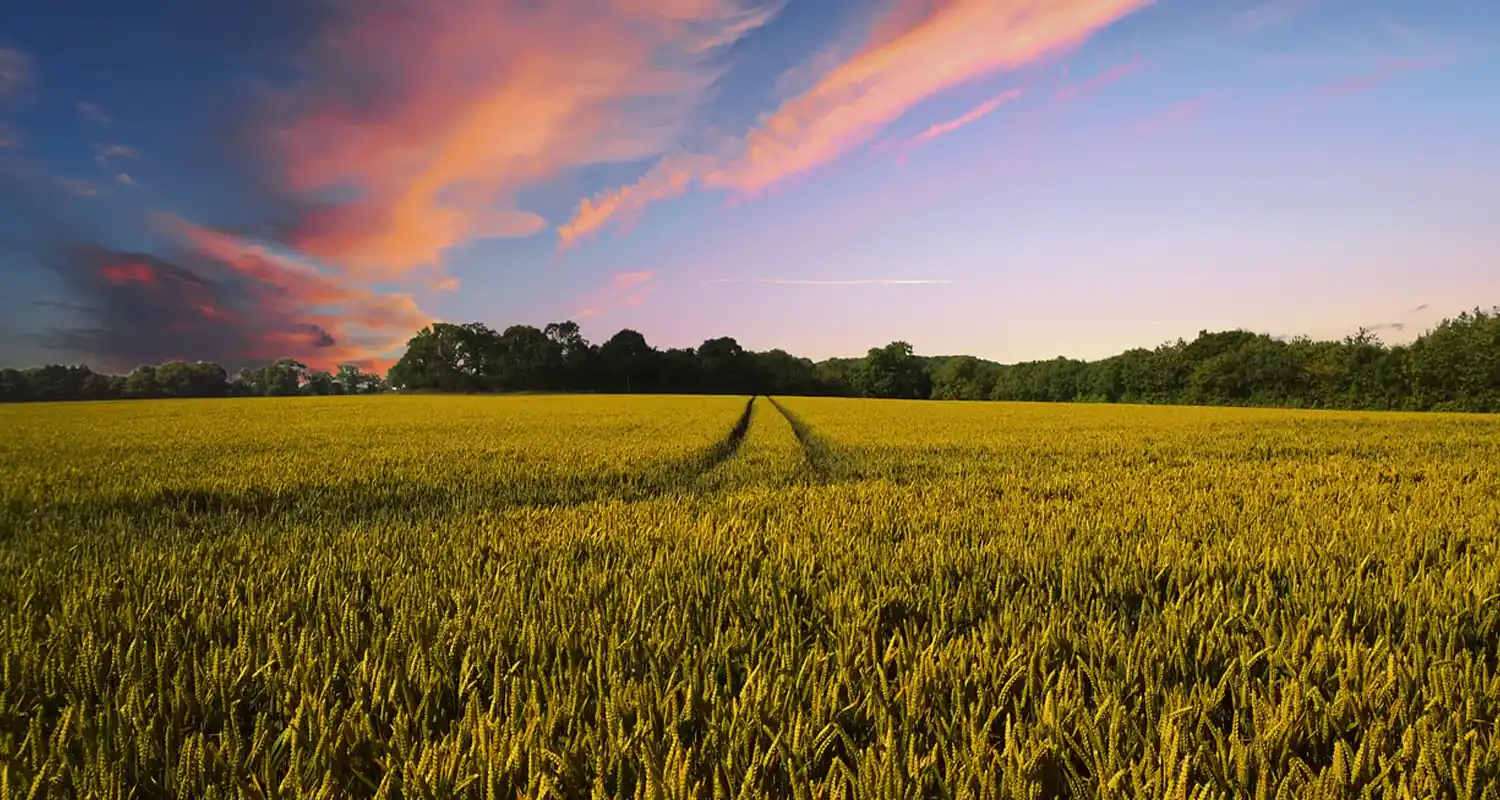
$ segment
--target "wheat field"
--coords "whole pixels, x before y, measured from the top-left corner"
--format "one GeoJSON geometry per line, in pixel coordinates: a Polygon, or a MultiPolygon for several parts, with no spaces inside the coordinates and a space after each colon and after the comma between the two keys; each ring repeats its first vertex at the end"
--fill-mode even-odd
{"type": "Polygon", "coordinates": [[[0,786],[5,797],[802,798],[1500,798],[1500,564],[1500,419],[1472,416],[745,397],[379,397],[53,404],[0,407],[0,786]]]}

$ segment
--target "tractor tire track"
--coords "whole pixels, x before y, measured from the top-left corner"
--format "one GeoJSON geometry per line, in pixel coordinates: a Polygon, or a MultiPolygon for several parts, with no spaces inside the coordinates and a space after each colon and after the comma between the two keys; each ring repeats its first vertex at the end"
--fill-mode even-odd
{"type": "Polygon", "coordinates": [[[814,481],[820,483],[832,483],[841,477],[840,463],[830,446],[803,421],[774,398],[767,397],[767,399],[787,421],[800,445],[808,462],[814,481]]]}
{"type": "Polygon", "coordinates": [[[752,395],[748,400],[737,421],[724,438],[712,446],[707,452],[684,463],[678,468],[682,473],[682,482],[687,483],[712,470],[732,457],[738,452],[748,432],[753,417],[756,395],[752,395]]]}
{"type": "MultiPolygon", "coordinates": [[[[611,475],[589,485],[559,485],[551,479],[510,483],[476,483],[452,488],[387,481],[356,481],[330,486],[300,486],[283,489],[254,488],[243,490],[165,488],[143,495],[88,502],[25,504],[10,500],[5,511],[10,517],[29,516],[38,522],[115,518],[141,528],[154,521],[197,527],[235,529],[247,523],[275,520],[290,524],[325,524],[332,521],[388,519],[425,522],[481,512],[520,508],[566,508],[606,499],[635,502],[686,491],[702,476],[736,455],[749,431],[755,400],[752,395],[728,432],[705,450],[665,465],[653,475],[611,475]]],[[[0,529],[0,541],[14,533],[0,529]]]]}

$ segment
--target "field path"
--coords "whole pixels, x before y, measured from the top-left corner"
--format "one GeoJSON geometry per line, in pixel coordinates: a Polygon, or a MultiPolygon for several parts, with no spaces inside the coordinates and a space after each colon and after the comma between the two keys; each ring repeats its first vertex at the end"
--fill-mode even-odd
{"type": "Polygon", "coordinates": [[[782,416],[790,427],[800,446],[815,479],[820,482],[832,482],[838,474],[838,460],[827,443],[820,437],[802,420],[775,399],[768,397],[767,399],[782,416]]]}
{"type": "Polygon", "coordinates": [[[725,459],[713,470],[704,472],[694,486],[695,491],[708,492],[740,489],[752,486],[774,489],[808,482],[815,474],[795,431],[783,416],[766,404],[773,401],[765,397],[755,397],[753,403],[746,434],[735,450],[734,459],[725,459]]]}

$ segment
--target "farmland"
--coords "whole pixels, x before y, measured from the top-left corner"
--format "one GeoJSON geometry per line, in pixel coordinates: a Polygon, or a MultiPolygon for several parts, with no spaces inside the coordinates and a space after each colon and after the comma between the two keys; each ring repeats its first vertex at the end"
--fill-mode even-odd
{"type": "Polygon", "coordinates": [[[1480,416],[784,398],[704,397],[384,397],[53,404],[0,407],[0,777],[11,796],[186,797],[969,797],[1500,797],[1500,419],[1480,416]]]}

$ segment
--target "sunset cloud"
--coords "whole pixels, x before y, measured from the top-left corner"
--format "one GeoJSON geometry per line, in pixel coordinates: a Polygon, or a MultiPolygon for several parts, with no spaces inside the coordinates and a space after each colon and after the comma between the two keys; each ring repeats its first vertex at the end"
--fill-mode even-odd
{"type": "Polygon", "coordinates": [[[649,202],[683,194],[694,184],[750,195],[827,163],[874,139],[885,127],[923,101],[952,88],[1044,59],[1078,46],[1094,32],[1148,4],[1151,0],[897,0],[874,24],[864,46],[830,68],[808,88],[785,101],[750,131],[732,157],[686,162],[671,156],[638,183],[598,195],[581,205],[573,220],[559,228],[565,245],[608,224],[613,215],[635,215],[649,202]]]}
{"type": "Polygon", "coordinates": [[[581,202],[572,220],[558,227],[558,233],[564,248],[571,247],[612,222],[629,224],[651,203],[684,195],[693,182],[713,163],[708,158],[694,155],[674,155],[661,159],[636,183],[598,194],[581,202]]]}
{"type": "Polygon", "coordinates": [[[977,106],[968,112],[954,119],[932,125],[902,145],[906,149],[922,146],[938,138],[979,120],[995,112],[1004,104],[1020,99],[1023,93],[1021,89],[1011,89],[977,106]]]}
{"type": "Polygon", "coordinates": [[[1138,58],[1133,61],[1113,66],[1101,73],[1081,81],[1068,83],[1057,91],[1054,99],[1059,102],[1066,102],[1086,98],[1138,71],[1146,67],[1146,62],[1138,58]]]}
{"type": "Polygon", "coordinates": [[[297,344],[296,333],[317,328],[316,350],[284,354],[323,361],[349,361],[377,367],[390,364],[393,353],[417,330],[433,322],[408,294],[381,292],[344,278],[327,274],[303,258],[233,234],[204,227],[173,216],[161,216],[159,222],[193,254],[219,268],[240,285],[237,296],[249,302],[251,312],[242,316],[252,340],[267,350],[297,344]]]}
{"type": "Polygon", "coordinates": [[[1318,105],[1334,102],[1367,92],[1400,76],[1405,74],[1430,68],[1432,64],[1425,61],[1410,59],[1400,59],[1386,61],[1378,68],[1365,74],[1355,75],[1325,83],[1315,88],[1309,96],[1309,102],[1318,105]]]}
{"type": "Polygon", "coordinates": [[[60,186],[73,195],[80,197],[97,197],[102,193],[101,189],[88,181],[69,178],[61,178],[58,182],[60,186]]]}
{"type": "Polygon", "coordinates": [[[1230,19],[1230,29],[1241,34],[1254,34],[1283,25],[1311,11],[1321,0],[1264,0],[1233,15],[1230,19]]]}
{"type": "Polygon", "coordinates": [[[309,59],[308,78],[281,102],[286,120],[272,137],[288,188],[307,195],[348,197],[306,217],[291,241],[302,250],[359,276],[386,281],[439,262],[445,249],[472,239],[529,236],[547,227],[544,218],[520,206],[520,192],[577,167],[657,156],[679,141],[722,69],[719,51],[767,22],[777,7],[737,0],[563,0],[541,3],[524,0],[458,0],[437,4],[409,0],[381,6],[324,38],[309,59]]]}
{"type": "Polygon", "coordinates": [[[819,166],[872,139],[885,126],[925,99],[965,83],[1036,61],[1080,45],[1089,35],[1144,5],[1149,0],[936,0],[926,3],[898,1],[867,47],[823,77],[812,89],[785,102],[748,136],[742,158],[705,177],[706,184],[750,194],[819,166]]]}
{"type": "Polygon", "coordinates": [[[0,101],[10,101],[20,99],[31,84],[34,69],[33,60],[28,54],[20,50],[0,45],[0,101]]]}
{"type": "Polygon", "coordinates": [[[87,102],[79,102],[75,103],[75,108],[82,119],[91,123],[99,125],[106,125],[112,123],[112,118],[96,104],[87,102]]]}
{"type": "Polygon", "coordinates": [[[1197,118],[1206,109],[1217,100],[1217,95],[1209,94],[1188,99],[1175,104],[1152,115],[1137,123],[1136,130],[1142,133],[1160,133],[1187,125],[1197,118]]]}
{"type": "Polygon", "coordinates": [[[750,283],[768,285],[825,286],[901,285],[932,285],[951,284],[952,281],[944,279],[854,279],[832,280],[796,279],[725,279],[712,279],[710,283],[750,283]]]}
{"type": "Polygon", "coordinates": [[[123,371],[140,364],[155,364],[170,360],[201,360],[218,362],[231,371],[285,357],[294,358],[316,369],[331,369],[340,363],[359,363],[363,368],[385,370],[393,361],[387,356],[373,354],[345,329],[286,298],[262,291],[259,283],[217,273],[220,266],[210,261],[200,261],[185,253],[182,260],[91,246],[75,246],[54,261],[81,301],[67,304],[67,309],[87,320],[76,327],[48,330],[36,337],[44,347],[91,354],[103,369],[123,371]]]}
{"type": "Polygon", "coordinates": [[[631,308],[640,306],[657,287],[653,282],[656,273],[650,271],[640,271],[615,274],[604,287],[590,294],[582,303],[582,307],[572,315],[576,318],[583,319],[621,308],[631,308]]]}
{"type": "Polygon", "coordinates": [[[120,160],[131,160],[137,157],[136,151],[132,148],[123,144],[106,142],[94,145],[94,161],[99,168],[108,171],[120,160]]]}

